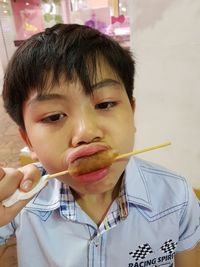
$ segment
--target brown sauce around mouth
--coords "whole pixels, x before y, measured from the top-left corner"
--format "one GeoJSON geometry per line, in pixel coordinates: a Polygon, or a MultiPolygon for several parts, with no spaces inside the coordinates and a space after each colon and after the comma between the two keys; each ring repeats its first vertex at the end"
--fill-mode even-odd
{"type": "Polygon", "coordinates": [[[71,163],[68,168],[70,175],[75,176],[77,176],[85,174],[96,171],[100,169],[105,168],[111,165],[116,157],[118,156],[118,153],[113,150],[109,149],[111,150],[102,151],[98,153],[92,155],[86,156],[79,158],[71,163]]]}

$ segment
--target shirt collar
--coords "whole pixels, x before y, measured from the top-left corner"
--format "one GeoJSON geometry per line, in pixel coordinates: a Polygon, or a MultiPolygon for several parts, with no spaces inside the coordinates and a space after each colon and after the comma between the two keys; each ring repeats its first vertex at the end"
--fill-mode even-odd
{"type": "Polygon", "coordinates": [[[47,186],[40,191],[26,206],[25,209],[37,210],[42,211],[51,211],[57,209],[59,206],[60,208],[60,194],[61,182],[56,179],[53,179],[49,181],[47,186]]]}
{"type": "MultiPolygon", "coordinates": [[[[76,206],[74,198],[69,186],[66,185],[62,183],[55,179],[49,182],[48,186],[41,191],[26,205],[25,209],[42,212],[48,211],[52,211],[59,208],[60,210],[60,214],[65,218],[71,220],[76,220],[76,206]]],[[[119,209],[119,215],[121,219],[124,219],[128,214],[128,205],[126,191],[125,184],[123,179],[118,198],[117,197],[117,202],[119,209]]]]}
{"type": "MultiPolygon", "coordinates": [[[[129,161],[126,168],[118,199],[117,200],[119,206],[120,212],[120,217],[125,218],[128,214],[128,204],[132,204],[142,206],[152,210],[152,207],[144,174],[137,158],[132,157],[129,161]]],[[[74,198],[68,186],[64,185],[56,179],[54,179],[49,181],[47,186],[41,191],[29,202],[25,208],[26,209],[45,211],[51,211],[60,208],[61,214],[65,217],[71,219],[75,219],[76,216],[75,211],[75,203],[74,198]]]]}
{"type": "Polygon", "coordinates": [[[146,180],[145,176],[142,169],[141,161],[135,157],[131,157],[127,165],[125,173],[125,184],[127,196],[127,201],[131,204],[144,207],[149,209],[152,210],[152,205],[146,180]]]}

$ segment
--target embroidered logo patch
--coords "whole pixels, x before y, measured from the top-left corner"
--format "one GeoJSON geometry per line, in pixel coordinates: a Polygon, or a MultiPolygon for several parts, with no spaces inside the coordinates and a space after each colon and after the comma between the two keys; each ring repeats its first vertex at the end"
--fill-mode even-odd
{"type": "Polygon", "coordinates": [[[166,241],[163,245],[164,246],[161,246],[160,250],[164,252],[165,253],[167,253],[172,254],[174,251],[177,245],[177,242],[174,242],[170,239],[166,241]]]}
{"type": "Polygon", "coordinates": [[[139,259],[144,259],[147,255],[153,253],[153,252],[149,244],[148,243],[138,246],[138,249],[134,251],[129,253],[135,260],[136,261],[141,260],[139,259]]]}

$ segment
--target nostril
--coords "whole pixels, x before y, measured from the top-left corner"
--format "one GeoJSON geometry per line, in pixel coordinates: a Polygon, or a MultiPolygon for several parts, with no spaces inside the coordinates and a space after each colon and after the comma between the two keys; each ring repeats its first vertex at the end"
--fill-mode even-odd
{"type": "Polygon", "coordinates": [[[82,142],[78,142],[77,145],[78,146],[80,146],[88,143],[90,142],[80,141],[82,142]]]}
{"type": "Polygon", "coordinates": [[[100,137],[97,137],[93,138],[92,142],[98,142],[102,139],[100,137]]]}
{"type": "Polygon", "coordinates": [[[91,143],[98,142],[102,139],[100,137],[96,137],[88,141],[81,141],[77,143],[77,147],[78,146],[91,143]]]}
{"type": "Polygon", "coordinates": [[[95,123],[93,118],[91,121],[81,118],[82,119],[77,120],[77,121],[72,132],[72,146],[76,147],[83,144],[87,144],[101,140],[101,139],[103,136],[103,132],[102,128],[98,125],[98,119],[95,123]]]}

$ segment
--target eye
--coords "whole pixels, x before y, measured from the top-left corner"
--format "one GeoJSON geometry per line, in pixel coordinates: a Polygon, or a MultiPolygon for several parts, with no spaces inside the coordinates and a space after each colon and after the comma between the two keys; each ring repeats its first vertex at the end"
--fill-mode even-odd
{"type": "Polygon", "coordinates": [[[113,101],[105,101],[107,102],[102,102],[98,104],[95,105],[95,108],[98,109],[102,109],[107,110],[117,105],[117,103],[113,101]]]}
{"type": "Polygon", "coordinates": [[[51,123],[56,122],[64,118],[65,116],[66,118],[66,115],[62,113],[56,113],[58,114],[53,114],[46,117],[41,120],[43,123],[51,123]]]}

